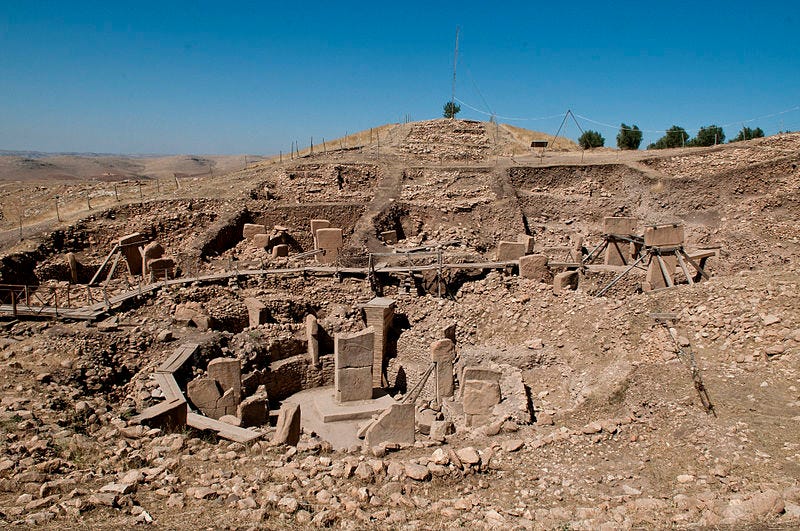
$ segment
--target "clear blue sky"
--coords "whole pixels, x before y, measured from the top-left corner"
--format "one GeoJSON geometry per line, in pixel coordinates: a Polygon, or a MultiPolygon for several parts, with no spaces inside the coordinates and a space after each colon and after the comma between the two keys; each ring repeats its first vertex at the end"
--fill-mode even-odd
{"type": "MultiPolygon", "coordinates": [[[[591,2],[448,2],[429,7],[427,2],[113,2],[0,0],[0,149],[134,153],[275,153],[288,150],[294,139],[307,146],[310,137],[330,139],[384,123],[435,118],[450,97],[455,27],[461,28],[456,96],[473,107],[507,117],[535,118],[563,114],[567,109],[601,123],[635,123],[643,130],[662,130],[676,124],[692,130],[707,124],[728,124],[800,106],[800,1],[591,2]]],[[[746,124],[771,134],[780,129],[800,130],[800,109],[746,124]]],[[[557,119],[502,122],[553,133],[562,120],[557,119]]],[[[582,127],[599,130],[613,147],[616,130],[581,120],[582,127]]],[[[488,118],[462,105],[461,118],[488,118]]],[[[741,123],[724,129],[730,138],[741,128],[741,123]]],[[[579,130],[570,122],[567,135],[576,138],[579,130]]],[[[645,145],[661,135],[647,132],[645,145]]]]}

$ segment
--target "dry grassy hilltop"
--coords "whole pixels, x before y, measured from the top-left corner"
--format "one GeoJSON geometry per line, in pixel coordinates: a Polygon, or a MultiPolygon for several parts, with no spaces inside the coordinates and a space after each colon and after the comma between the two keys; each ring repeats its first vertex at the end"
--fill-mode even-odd
{"type": "MultiPolygon", "coordinates": [[[[800,132],[713,147],[651,151],[583,150],[565,139],[499,124],[442,119],[383,126],[293,154],[208,169],[206,161],[120,161],[112,179],[107,161],[83,161],[80,170],[67,171],[68,161],[0,157],[0,429],[0,526],[117,529],[149,524],[161,528],[509,529],[796,528],[800,523],[800,316],[797,303],[800,280],[800,132]],[[384,417],[360,419],[338,429],[310,423],[327,410],[307,394],[338,389],[344,344],[370,327],[381,336],[365,306],[394,302],[379,342],[376,395],[414,410],[410,442],[400,427],[380,444],[367,444],[384,417]],[[707,251],[707,279],[693,283],[672,262],[673,288],[649,290],[646,268],[580,262],[608,238],[604,218],[615,216],[636,220],[634,244],[653,227],[682,226],[686,252],[707,251]],[[432,347],[452,338],[454,365],[443,375],[432,361],[432,347]],[[211,368],[218,358],[237,361],[241,372],[232,388],[211,368]],[[289,425],[291,404],[299,403],[303,433],[293,442],[289,425]],[[263,405],[261,422],[244,421],[243,403],[263,405]],[[311,220],[327,220],[330,228],[311,233],[311,220]],[[532,140],[549,140],[551,150],[530,149],[532,140]],[[211,407],[198,399],[201,385],[213,396],[211,407]],[[523,244],[531,247],[509,258],[503,250],[523,244]],[[454,397],[441,397],[448,380],[455,381],[454,397]],[[567,269],[577,285],[560,287],[567,269]],[[156,407],[173,417],[148,417],[156,407]],[[529,256],[542,257],[532,274],[529,256]],[[485,414],[475,412],[494,396],[485,414]]],[[[620,253],[638,252],[631,242],[619,240],[620,253]]]]}

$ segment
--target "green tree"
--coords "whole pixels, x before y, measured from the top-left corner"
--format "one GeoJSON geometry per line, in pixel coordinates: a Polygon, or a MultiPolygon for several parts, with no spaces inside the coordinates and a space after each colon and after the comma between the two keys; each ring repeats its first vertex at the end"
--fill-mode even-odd
{"type": "Polygon", "coordinates": [[[585,149],[589,149],[597,147],[603,147],[605,140],[599,132],[591,130],[587,130],[579,137],[578,141],[579,145],[585,149]]]}
{"type": "Polygon", "coordinates": [[[655,142],[650,144],[647,149],[662,149],[680,147],[684,146],[689,137],[688,133],[681,127],[674,125],[669,129],[667,130],[665,135],[655,142]]]}
{"type": "Polygon", "coordinates": [[[616,138],[618,148],[625,150],[637,150],[641,144],[642,138],[642,132],[636,125],[628,126],[622,122],[620,130],[616,138]]]}
{"type": "Polygon", "coordinates": [[[764,131],[759,127],[752,129],[748,127],[743,127],[735,138],[731,139],[730,142],[735,142],[757,138],[761,138],[765,136],[764,131]]]}
{"type": "Polygon", "coordinates": [[[723,130],[721,127],[714,125],[708,125],[700,128],[696,136],[688,144],[689,146],[696,147],[705,147],[723,143],[725,139],[725,135],[723,130]]]}
{"type": "Polygon", "coordinates": [[[461,109],[459,105],[449,100],[443,107],[443,116],[446,118],[455,118],[455,115],[459,113],[461,109]]]}

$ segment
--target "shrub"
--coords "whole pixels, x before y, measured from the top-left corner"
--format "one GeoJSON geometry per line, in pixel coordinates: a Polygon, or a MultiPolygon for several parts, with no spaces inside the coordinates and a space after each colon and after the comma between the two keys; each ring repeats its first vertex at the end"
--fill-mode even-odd
{"type": "Polygon", "coordinates": [[[585,149],[589,149],[597,147],[603,147],[605,140],[599,132],[591,130],[587,130],[579,137],[578,141],[579,145],[585,149]]]}

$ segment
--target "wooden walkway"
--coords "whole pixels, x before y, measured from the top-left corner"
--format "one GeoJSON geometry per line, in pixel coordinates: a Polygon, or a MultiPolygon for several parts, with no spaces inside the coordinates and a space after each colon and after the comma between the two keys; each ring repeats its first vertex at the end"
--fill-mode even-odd
{"type": "Polygon", "coordinates": [[[108,300],[77,308],[58,308],[51,306],[29,306],[23,303],[0,305],[0,315],[18,317],[43,317],[73,320],[94,320],[127,301],[152,293],[160,288],[193,283],[218,282],[233,278],[277,275],[306,275],[310,274],[326,276],[343,275],[359,275],[368,276],[371,272],[377,274],[406,274],[425,271],[467,269],[504,269],[520,265],[518,260],[500,261],[413,265],[380,265],[373,268],[361,267],[310,266],[283,268],[233,270],[190,277],[163,280],[140,286],[131,290],[109,297],[108,300]]]}

